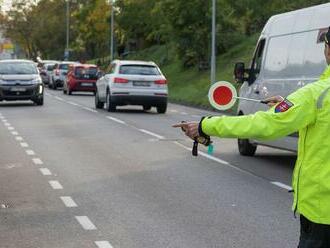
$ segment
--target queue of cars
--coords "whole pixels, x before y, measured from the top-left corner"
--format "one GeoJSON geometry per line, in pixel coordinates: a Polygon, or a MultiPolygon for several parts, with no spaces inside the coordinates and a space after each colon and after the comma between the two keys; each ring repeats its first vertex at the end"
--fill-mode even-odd
{"type": "Polygon", "coordinates": [[[138,61],[118,60],[113,61],[103,73],[96,65],[65,61],[61,62],[53,60],[45,60],[38,64],[28,60],[5,60],[0,62],[0,101],[5,100],[31,100],[38,105],[43,105],[43,101],[44,85],[48,84],[48,88],[56,90],[58,87],[62,87],[64,94],[72,95],[72,93],[77,91],[86,92],[92,92],[95,96],[95,107],[99,109],[105,106],[108,111],[112,112],[116,110],[117,106],[132,105],[141,105],[145,111],[149,110],[153,107],[156,107],[158,113],[165,113],[167,109],[167,101],[168,93],[167,80],[157,65],[153,62],[138,61]]]}

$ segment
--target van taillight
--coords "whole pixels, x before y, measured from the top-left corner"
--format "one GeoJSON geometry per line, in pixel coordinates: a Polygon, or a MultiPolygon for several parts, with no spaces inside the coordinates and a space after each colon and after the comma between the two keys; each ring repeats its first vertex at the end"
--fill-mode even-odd
{"type": "Polygon", "coordinates": [[[155,84],[167,84],[167,80],[163,80],[165,79],[161,80],[157,80],[156,79],[155,84]]]}
{"type": "Polygon", "coordinates": [[[129,80],[122,78],[114,78],[114,83],[128,83],[129,81],[129,80]]]}

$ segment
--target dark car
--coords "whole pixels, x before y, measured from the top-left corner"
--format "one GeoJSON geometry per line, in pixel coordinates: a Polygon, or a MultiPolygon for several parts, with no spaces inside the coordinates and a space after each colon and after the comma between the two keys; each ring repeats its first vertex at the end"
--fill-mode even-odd
{"type": "Polygon", "coordinates": [[[66,79],[63,86],[63,93],[66,94],[68,93],[70,95],[75,91],[91,92],[95,93],[96,89],[96,84],[97,78],[98,68],[96,65],[90,64],[78,64],[74,65],[70,65],[68,73],[66,79]]]}
{"type": "Polygon", "coordinates": [[[33,61],[25,60],[2,60],[0,63],[0,101],[7,100],[5,101],[27,100],[31,100],[38,105],[43,105],[43,101],[44,87],[40,76],[37,67],[33,61]]]}

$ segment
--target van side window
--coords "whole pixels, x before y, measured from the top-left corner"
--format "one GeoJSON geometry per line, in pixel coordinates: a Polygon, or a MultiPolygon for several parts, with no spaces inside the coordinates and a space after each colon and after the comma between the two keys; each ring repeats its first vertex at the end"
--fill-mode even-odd
{"type": "Polygon", "coordinates": [[[286,70],[287,66],[289,49],[291,40],[289,35],[285,35],[287,36],[282,36],[274,37],[270,38],[269,43],[267,47],[267,54],[266,56],[264,69],[265,71],[264,76],[267,78],[272,78],[274,79],[283,78],[284,74],[285,69],[286,70]]]}
{"type": "Polygon", "coordinates": [[[255,53],[251,66],[249,81],[249,82],[253,83],[255,81],[259,74],[261,69],[262,64],[262,60],[265,44],[265,39],[261,39],[259,43],[255,52],[255,53]]]}

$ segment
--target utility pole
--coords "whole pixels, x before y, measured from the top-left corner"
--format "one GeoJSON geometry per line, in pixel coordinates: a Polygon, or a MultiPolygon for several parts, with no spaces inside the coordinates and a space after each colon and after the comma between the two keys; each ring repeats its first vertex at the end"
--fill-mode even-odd
{"type": "Polygon", "coordinates": [[[70,8],[69,4],[69,0],[66,0],[66,43],[65,56],[65,60],[69,60],[69,28],[70,22],[69,24],[70,18],[69,18],[70,13],[69,6],[70,8]]]}
{"type": "Polygon", "coordinates": [[[212,44],[211,61],[211,85],[216,82],[216,0],[211,0],[213,1],[212,6],[212,44]]]}
{"type": "Polygon", "coordinates": [[[111,33],[110,50],[110,60],[111,62],[114,58],[114,0],[110,0],[111,4],[111,33]]]}

